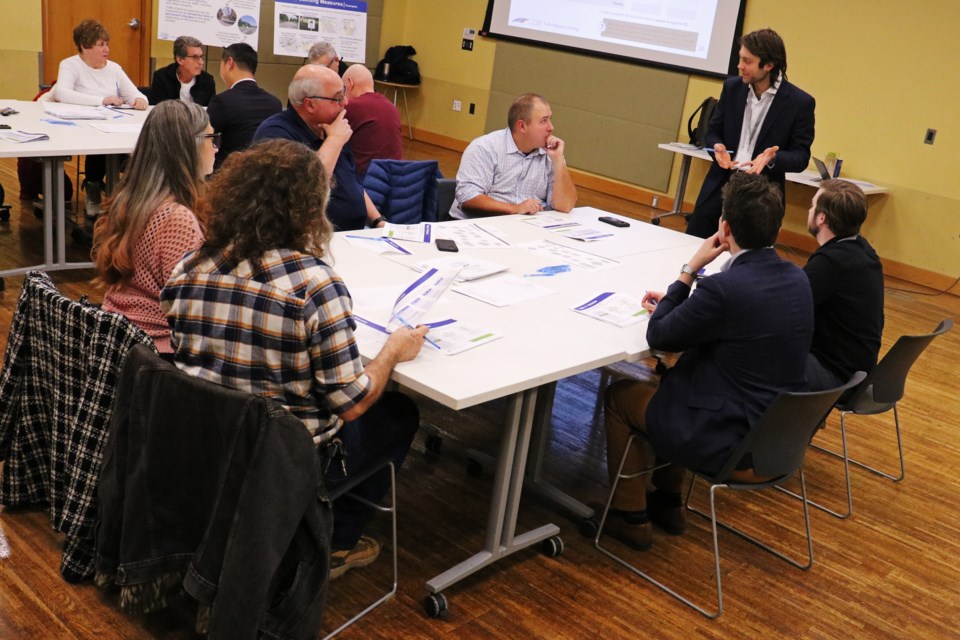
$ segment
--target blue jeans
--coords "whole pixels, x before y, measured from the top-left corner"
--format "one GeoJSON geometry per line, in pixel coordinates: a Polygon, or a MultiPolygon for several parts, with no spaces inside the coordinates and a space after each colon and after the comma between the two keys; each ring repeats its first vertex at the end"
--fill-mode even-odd
{"type": "MultiPolygon", "coordinates": [[[[403,463],[419,425],[419,411],[415,403],[408,397],[398,392],[387,392],[358,419],[345,423],[338,435],[342,441],[346,452],[347,477],[338,459],[332,461],[324,474],[324,480],[328,490],[332,490],[344,482],[349,475],[361,471],[374,461],[386,457],[392,460],[398,472],[403,463]]],[[[331,546],[333,551],[355,548],[374,510],[345,495],[333,503],[334,525],[331,546]]],[[[374,503],[380,503],[390,487],[389,469],[384,469],[353,489],[352,493],[374,503]]]]}

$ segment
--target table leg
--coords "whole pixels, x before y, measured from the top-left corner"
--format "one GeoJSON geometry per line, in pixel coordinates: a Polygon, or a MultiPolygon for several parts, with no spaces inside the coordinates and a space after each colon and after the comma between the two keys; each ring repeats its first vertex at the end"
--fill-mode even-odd
{"type": "Polygon", "coordinates": [[[410,139],[411,140],[415,139],[414,138],[412,130],[412,123],[410,118],[410,114],[407,99],[406,90],[402,90],[402,93],[404,105],[404,109],[406,116],[406,120],[408,124],[408,131],[410,139]]]}
{"type": "Polygon", "coordinates": [[[674,198],[674,206],[670,211],[651,219],[652,224],[658,225],[661,219],[672,216],[682,215],[683,200],[685,193],[690,166],[692,157],[687,155],[681,155],[681,164],[677,186],[674,198]]]}
{"type": "Polygon", "coordinates": [[[62,193],[56,194],[54,187],[54,179],[57,162],[57,158],[43,158],[44,218],[44,264],[42,268],[48,267],[54,263],[53,243],[54,225],[55,213],[58,209],[57,202],[62,202],[62,193]]]}
{"type": "Polygon", "coordinates": [[[525,468],[532,430],[537,396],[537,389],[529,389],[511,397],[495,476],[487,527],[484,549],[462,562],[429,580],[426,585],[430,593],[436,594],[500,559],[520,550],[559,534],[559,527],[553,524],[544,525],[520,535],[516,535],[516,523],[523,486],[525,468]]]}

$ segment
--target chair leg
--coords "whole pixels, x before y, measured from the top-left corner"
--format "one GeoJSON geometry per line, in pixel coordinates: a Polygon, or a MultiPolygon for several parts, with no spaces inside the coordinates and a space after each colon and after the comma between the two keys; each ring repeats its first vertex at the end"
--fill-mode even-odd
{"type": "Polygon", "coordinates": [[[323,640],[329,640],[365,616],[370,612],[395,596],[398,588],[398,560],[397,537],[396,489],[395,478],[396,474],[393,462],[388,462],[385,466],[389,467],[390,475],[390,507],[385,507],[350,493],[345,494],[343,498],[350,498],[358,501],[382,513],[391,513],[392,574],[392,585],[389,591],[323,638],[323,640]]]}
{"type": "MultiPolygon", "coordinates": [[[[815,508],[839,519],[847,519],[853,514],[852,501],[852,490],[850,468],[850,464],[855,462],[849,458],[845,429],[845,417],[848,412],[841,412],[840,433],[841,434],[842,454],[812,443],[810,447],[843,461],[847,503],[847,509],[845,514],[808,499],[807,503],[815,508]]],[[[803,499],[800,495],[783,487],[777,486],[777,490],[798,499],[803,499]]]]}
{"type": "Polygon", "coordinates": [[[616,475],[601,516],[599,526],[594,539],[595,548],[627,569],[676,599],[710,619],[714,619],[722,615],[722,602],[719,589],[720,580],[719,567],[719,558],[716,531],[714,531],[715,564],[717,568],[718,594],[718,609],[714,612],[706,610],[625,560],[608,549],[601,546],[600,542],[615,492],[621,479],[628,479],[638,477],[651,472],[666,465],[658,465],[634,474],[623,475],[623,467],[632,445],[637,438],[636,434],[631,434],[619,463],[616,475]]]}
{"type": "MultiPolygon", "coordinates": [[[[807,559],[803,563],[790,557],[736,528],[723,522],[716,521],[716,525],[761,548],[791,565],[802,570],[809,570],[813,565],[813,545],[810,524],[808,504],[804,473],[801,467],[799,474],[801,486],[801,493],[800,498],[804,515],[807,545],[807,559]]],[[[692,507],[688,504],[687,508],[701,517],[715,519],[715,513],[709,514],[692,507]]],[[[730,485],[711,485],[711,501],[712,501],[714,488],[728,487],[730,485]]],[[[711,502],[711,509],[713,512],[713,506],[711,502]]]]}

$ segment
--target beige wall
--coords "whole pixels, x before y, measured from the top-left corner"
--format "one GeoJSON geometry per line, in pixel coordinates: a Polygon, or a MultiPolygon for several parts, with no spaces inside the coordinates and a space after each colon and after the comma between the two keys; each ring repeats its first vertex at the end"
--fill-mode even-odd
{"type": "Polygon", "coordinates": [[[40,0],[0,0],[0,41],[3,47],[0,51],[0,57],[3,61],[3,73],[0,73],[0,96],[13,99],[30,100],[38,93],[39,78],[39,53],[42,48],[42,25],[40,0]]]}
{"type": "MultiPolygon", "coordinates": [[[[885,259],[949,277],[960,275],[960,181],[956,176],[958,139],[956,106],[960,100],[960,87],[954,77],[960,56],[949,47],[960,19],[960,3],[937,0],[914,0],[904,12],[902,4],[810,0],[801,4],[772,0],[749,0],[745,29],[773,26],[786,39],[790,79],[817,98],[817,136],[812,150],[819,156],[835,150],[844,160],[844,176],[877,182],[891,188],[889,195],[870,198],[871,212],[864,231],[885,259]],[[922,144],[927,127],[938,129],[936,145],[922,144]]],[[[473,52],[460,51],[460,41],[464,27],[480,28],[487,0],[383,0],[371,3],[371,14],[383,17],[371,22],[371,30],[380,23],[379,45],[368,65],[372,66],[389,45],[406,44],[415,46],[424,84],[410,96],[414,127],[463,143],[484,132],[497,43],[491,39],[478,38],[473,52]],[[477,104],[475,115],[450,110],[452,99],[477,104]]],[[[41,48],[40,0],[0,0],[4,71],[0,76],[0,96],[30,100],[37,90],[37,53],[41,48]]],[[[677,137],[682,137],[687,117],[706,95],[719,95],[719,81],[690,77],[677,137]]],[[[272,91],[283,92],[299,60],[275,56],[259,74],[272,91]]],[[[813,191],[804,187],[789,187],[786,229],[803,234],[806,207],[813,191]]],[[[694,200],[705,166],[695,161],[686,200],[694,200]]],[[[570,78],[586,93],[597,83],[615,83],[617,78],[570,78]]],[[[170,42],[153,42],[158,64],[170,61],[170,42]]],[[[262,50],[269,50],[271,39],[264,33],[262,50]]],[[[668,193],[672,193],[677,174],[674,169],[668,193]]]]}
{"type": "MultiPolygon", "coordinates": [[[[960,58],[949,46],[960,23],[960,3],[937,0],[915,0],[905,12],[903,4],[809,0],[801,4],[772,0],[749,0],[744,29],[773,27],[787,42],[789,79],[817,98],[817,133],[812,152],[820,157],[833,150],[844,159],[843,176],[876,182],[891,188],[888,195],[870,197],[870,215],[864,231],[884,259],[952,278],[960,274],[960,182],[957,178],[957,110],[960,88],[954,77],[960,58]],[[926,128],[939,130],[934,146],[922,144],[926,128]]],[[[413,117],[415,127],[466,142],[483,132],[497,41],[478,38],[474,53],[460,52],[459,44],[464,26],[480,28],[487,0],[390,0],[385,12],[382,36],[383,44],[413,44],[424,80],[413,117]],[[477,117],[451,111],[452,99],[477,102],[477,117]]],[[[788,187],[788,209],[784,229],[805,234],[805,215],[813,189],[795,185],[788,187]]],[[[719,95],[720,81],[690,77],[677,138],[685,136],[686,118],[707,95],[719,95]]],[[[707,165],[694,161],[686,201],[694,200],[707,165]]],[[[615,83],[618,78],[570,78],[586,93],[597,83],[615,83]]],[[[667,193],[672,194],[676,183],[676,163],[667,193]]]]}

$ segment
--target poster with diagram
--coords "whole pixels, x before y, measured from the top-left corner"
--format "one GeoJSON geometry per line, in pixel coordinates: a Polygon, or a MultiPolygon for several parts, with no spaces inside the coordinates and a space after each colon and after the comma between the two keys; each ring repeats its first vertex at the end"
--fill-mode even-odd
{"type": "Polygon", "coordinates": [[[224,46],[243,41],[257,50],[259,40],[260,0],[160,0],[158,4],[158,16],[157,39],[174,41],[178,36],[190,36],[200,39],[205,45],[224,46]]]}
{"type": "Polygon", "coordinates": [[[275,7],[274,54],[305,57],[312,44],[322,41],[331,42],[341,59],[351,62],[365,63],[366,39],[367,2],[350,0],[276,0],[275,7]]]}

